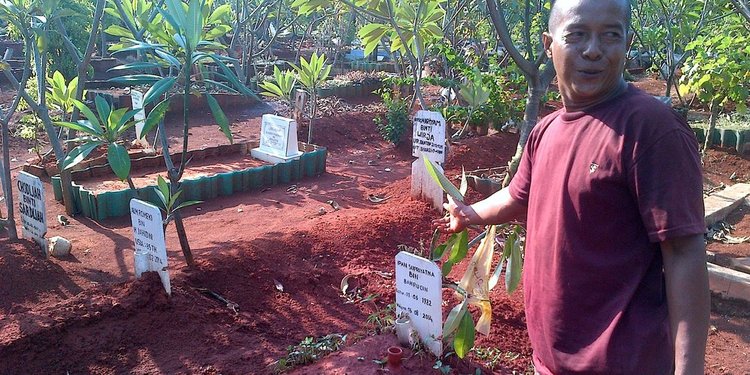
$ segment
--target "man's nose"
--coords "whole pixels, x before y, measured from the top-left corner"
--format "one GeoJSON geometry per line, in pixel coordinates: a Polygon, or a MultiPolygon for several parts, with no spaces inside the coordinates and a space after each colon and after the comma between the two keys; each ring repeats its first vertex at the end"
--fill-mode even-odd
{"type": "Polygon", "coordinates": [[[583,55],[586,59],[593,60],[598,60],[602,54],[600,41],[595,37],[588,38],[589,39],[584,47],[583,55]]]}

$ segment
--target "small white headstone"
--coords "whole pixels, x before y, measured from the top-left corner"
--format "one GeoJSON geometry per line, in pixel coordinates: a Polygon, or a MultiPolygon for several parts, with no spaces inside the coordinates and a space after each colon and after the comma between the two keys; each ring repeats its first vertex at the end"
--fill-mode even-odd
{"type": "Polygon", "coordinates": [[[277,163],[299,158],[303,154],[298,150],[297,135],[297,125],[294,120],[270,114],[266,114],[262,116],[260,140],[260,147],[251,150],[251,155],[255,158],[273,163],[277,163]]]}
{"type": "Polygon", "coordinates": [[[166,247],[163,228],[161,211],[156,206],[133,198],[130,203],[130,210],[134,236],[135,248],[135,252],[134,256],[136,277],[140,277],[143,272],[156,271],[158,272],[167,294],[171,295],[171,288],[168,270],[166,247]]]}
{"type": "Polygon", "coordinates": [[[414,118],[413,127],[413,156],[420,157],[423,153],[430,160],[437,163],[445,163],[446,122],[442,115],[438,112],[419,110],[414,118]]]}
{"type": "Polygon", "coordinates": [[[17,181],[17,186],[19,190],[19,208],[21,220],[23,237],[32,239],[40,245],[44,251],[45,257],[47,254],[47,243],[45,237],[47,230],[47,224],[45,200],[45,191],[41,181],[38,177],[22,171],[18,174],[17,181]]]}
{"type": "MultiPolygon", "coordinates": [[[[444,200],[444,194],[441,187],[429,174],[423,160],[421,158],[416,160],[412,163],[411,184],[411,196],[414,198],[423,200],[431,204],[433,208],[434,208],[442,212],[444,200]]],[[[440,165],[436,165],[437,168],[442,174],[443,170],[440,165]]]]}
{"type": "Polygon", "coordinates": [[[423,343],[436,356],[442,355],[442,274],[440,269],[435,263],[407,252],[401,251],[395,256],[396,264],[395,276],[396,280],[396,315],[399,316],[403,312],[409,315],[412,324],[418,333],[423,343]]]}
{"type": "Polygon", "coordinates": [[[137,141],[145,147],[149,145],[145,138],[146,134],[142,134],[143,128],[145,125],[146,115],[145,110],[143,107],[143,102],[144,94],[137,90],[131,88],[131,100],[133,109],[141,109],[134,115],[134,119],[136,122],[135,126],[136,130],[137,141]]]}

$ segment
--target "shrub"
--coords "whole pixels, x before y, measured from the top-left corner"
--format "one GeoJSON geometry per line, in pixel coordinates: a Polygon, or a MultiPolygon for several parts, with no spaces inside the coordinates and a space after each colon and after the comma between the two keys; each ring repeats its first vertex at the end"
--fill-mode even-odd
{"type": "Polygon", "coordinates": [[[380,95],[387,110],[385,116],[376,117],[374,120],[381,135],[385,140],[390,142],[396,146],[398,145],[404,132],[408,128],[409,120],[409,107],[412,99],[394,95],[392,91],[387,89],[381,89],[380,95]]]}

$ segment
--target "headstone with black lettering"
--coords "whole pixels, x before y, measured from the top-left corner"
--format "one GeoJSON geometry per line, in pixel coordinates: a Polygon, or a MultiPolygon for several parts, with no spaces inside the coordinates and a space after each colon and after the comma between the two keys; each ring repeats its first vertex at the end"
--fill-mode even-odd
{"type": "Polygon", "coordinates": [[[442,333],[442,274],[440,269],[434,262],[407,252],[401,251],[396,256],[396,268],[395,272],[396,284],[396,315],[399,316],[403,312],[409,316],[412,324],[423,343],[436,356],[442,355],[442,343],[441,339],[442,333]]]}
{"type": "Polygon", "coordinates": [[[280,163],[299,158],[303,154],[298,150],[297,133],[297,124],[294,120],[270,114],[264,114],[262,118],[260,140],[260,146],[251,150],[251,157],[272,163],[280,163]]]}
{"type": "Polygon", "coordinates": [[[146,134],[142,134],[143,128],[145,124],[146,116],[145,110],[143,107],[143,102],[144,94],[138,90],[132,89],[130,90],[132,107],[135,110],[140,109],[134,116],[136,132],[137,140],[138,142],[147,146],[148,144],[145,138],[146,134]]]}
{"type": "Polygon", "coordinates": [[[32,239],[42,247],[45,256],[47,256],[47,242],[45,238],[47,230],[47,223],[45,199],[45,191],[41,181],[38,177],[22,171],[18,174],[17,181],[17,186],[19,190],[19,208],[22,227],[22,234],[24,238],[32,239]]]}
{"type": "Polygon", "coordinates": [[[415,116],[413,126],[413,156],[420,158],[412,164],[411,196],[428,202],[437,210],[441,210],[444,202],[444,195],[441,187],[428,173],[424,163],[421,159],[423,155],[438,165],[444,163],[446,150],[445,144],[446,122],[442,115],[438,112],[419,110],[415,116]]]}
{"type": "Polygon", "coordinates": [[[162,220],[162,215],[160,209],[153,205],[137,199],[132,199],[130,203],[130,208],[134,237],[135,247],[134,260],[136,277],[140,277],[143,272],[156,271],[159,275],[167,294],[171,295],[171,286],[169,277],[166,248],[162,220]]]}
{"type": "Polygon", "coordinates": [[[446,122],[441,113],[431,111],[419,110],[415,116],[413,122],[413,156],[418,157],[424,155],[431,161],[442,164],[445,160],[446,122]]]}

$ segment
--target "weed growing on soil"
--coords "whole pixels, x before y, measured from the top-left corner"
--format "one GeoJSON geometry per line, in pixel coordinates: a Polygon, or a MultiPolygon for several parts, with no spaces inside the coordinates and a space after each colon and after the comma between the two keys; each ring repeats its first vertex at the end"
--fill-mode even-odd
{"type": "Polygon", "coordinates": [[[298,344],[287,348],[287,355],[274,363],[274,373],[282,373],[299,366],[311,363],[326,355],[339,350],[346,343],[346,335],[336,334],[330,334],[317,339],[311,337],[307,337],[298,344]]]}
{"type": "Polygon", "coordinates": [[[498,348],[494,347],[477,347],[473,349],[473,351],[476,358],[484,362],[484,363],[488,368],[493,369],[499,365],[503,359],[513,361],[519,358],[521,354],[511,351],[504,352],[498,348]]]}
{"type": "Polygon", "coordinates": [[[393,332],[396,317],[395,314],[395,303],[391,303],[384,308],[376,311],[369,315],[367,319],[367,324],[373,327],[374,334],[379,334],[393,332]]]}

